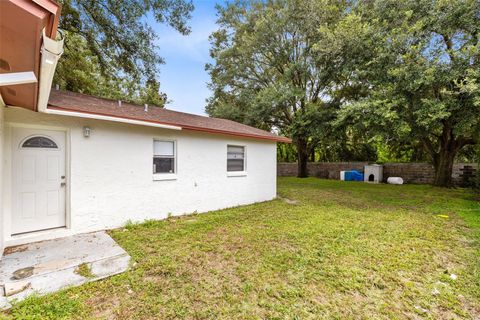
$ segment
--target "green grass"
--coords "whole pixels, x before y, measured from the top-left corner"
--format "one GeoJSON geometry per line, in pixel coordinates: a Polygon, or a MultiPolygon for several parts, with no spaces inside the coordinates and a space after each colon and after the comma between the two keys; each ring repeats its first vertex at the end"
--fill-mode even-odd
{"type": "Polygon", "coordinates": [[[111,232],[116,241],[128,251],[135,263],[129,272],[103,280],[43,297],[34,297],[15,305],[5,317],[24,319],[86,319],[299,319],[478,319],[480,315],[480,205],[467,190],[450,190],[421,185],[390,186],[312,179],[280,178],[278,190],[281,197],[298,201],[290,204],[281,199],[258,204],[162,221],[149,221],[140,225],[130,224],[124,229],[111,232]],[[450,278],[451,273],[459,276],[455,281],[450,278]]]}
{"type": "Polygon", "coordinates": [[[76,268],[74,272],[77,274],[86,278],[94,278],[95,276],[92,272],[90,267],[88,264],[84,263],[82,263],[76,268]]]}

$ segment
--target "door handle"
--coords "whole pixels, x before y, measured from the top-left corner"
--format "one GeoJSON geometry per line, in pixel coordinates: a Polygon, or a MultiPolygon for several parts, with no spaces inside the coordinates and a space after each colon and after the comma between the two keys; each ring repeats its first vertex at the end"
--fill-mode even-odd
{"type": "Polygon", "coordinates": [[[65,182],[61,182],[60,186],[62,187],[66,186],[66,183],[65,182]]]}

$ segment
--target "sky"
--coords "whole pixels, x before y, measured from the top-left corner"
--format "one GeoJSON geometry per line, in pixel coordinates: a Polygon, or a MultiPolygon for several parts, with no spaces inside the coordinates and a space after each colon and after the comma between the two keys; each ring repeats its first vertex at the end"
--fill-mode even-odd
{"type": "Polygon", "coordinates": [[[169,109],[201,115],[205,115],[205,99],[210,96],[210,92],[207,87],[209,76],[205,69],[205,64],[212,61],[209,55],[210,44],[208,38],[211,33],[217,29],[215,4],[219,1],[207,0],[202,1],[194,1],[195,8],[192,14],[192,18],[189,22],[192,32],[187,36],[183,36],[175,30],[169,26],[152,23],[159,37],[156,44],[160,47],[159,54],[165,60],[165,64],[160,66],[160,75],[161,91],[167,94],[169,100],[173,100],[165,106],[169,109]]]}

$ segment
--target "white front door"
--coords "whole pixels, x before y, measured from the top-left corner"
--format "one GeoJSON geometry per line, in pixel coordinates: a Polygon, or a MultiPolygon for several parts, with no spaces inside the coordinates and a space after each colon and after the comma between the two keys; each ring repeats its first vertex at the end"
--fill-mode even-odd
{"type": "Polygon", "coordinates": [[[65,183],[65,132],[60,131],[25,128],[13,128],[12,137],[12,193],[13,197],[12,224],[12,235],[29,232],[62,227],[66,226],[65,183]]]}

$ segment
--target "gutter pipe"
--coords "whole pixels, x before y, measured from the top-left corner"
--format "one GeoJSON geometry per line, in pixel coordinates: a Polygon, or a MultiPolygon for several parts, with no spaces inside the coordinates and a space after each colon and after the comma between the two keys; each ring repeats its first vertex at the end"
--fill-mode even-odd
{"type": "Polygon", "coordinates": [[[63,32],[58,29],[57,37],[59,40],[52,39],[46,36],[45,29],[42,30],[43,44],[41,50],[40,77],[39,75],[39,92],[37,106],[37,110],[40,112],[46,113],[55,70],[59,59],[63,53],[64,37],[63,32]]]}

